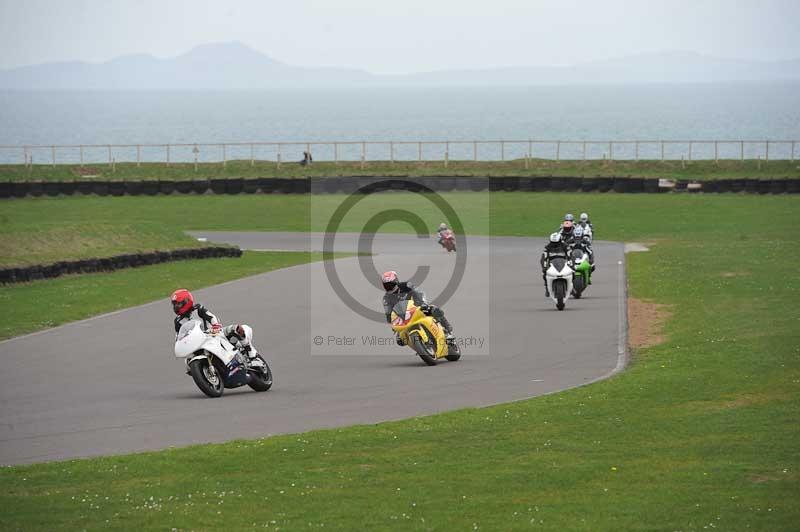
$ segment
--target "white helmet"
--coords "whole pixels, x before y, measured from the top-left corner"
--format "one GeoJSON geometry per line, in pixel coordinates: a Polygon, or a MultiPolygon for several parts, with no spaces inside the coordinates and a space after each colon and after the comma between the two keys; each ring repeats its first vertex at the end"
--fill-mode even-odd
{"type": "Polygon", "coordinates": [[[448,229],[448,227],[446,223],[443,222],[439,224],[438,230],[440,231],[448,229]]]}
{"type": "Polygon", "coordinates": [[[574,221],[574,217],[571,213],[567,213],[564,218],[564,221],[574,221]]]}
{"type": "Polygon", "coordinates": [[[549,239],[551,243],[557,243],[561,241],[561,235],[559,232],[555,232],[550,235],[549,239]]]}
{"type": "Polygon", "coordinates": [[[580,218],[579,218],[581,222],[588,222],[588,218],[589,220],[588,213],[584,212],[580,214],[580,218]]]}

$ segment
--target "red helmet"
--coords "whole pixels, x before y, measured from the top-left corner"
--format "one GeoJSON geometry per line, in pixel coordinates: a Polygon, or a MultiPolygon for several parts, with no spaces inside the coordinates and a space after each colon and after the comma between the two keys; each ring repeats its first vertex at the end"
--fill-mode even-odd
{"type": "Polygon", "coordinates": [[[186,289],[178,289],[171,294],[171,304],[176,315],[182,315],[191,310],[194,304],[193,295],[186,289]]]}
{"type": "Polygon", "coordinates": [[[388,271],[382,274],[382,282],[384,289],[388,292],[394,292],[398,289],[399,285],[399,281],[397,273],[394,271],[388,271]]]}

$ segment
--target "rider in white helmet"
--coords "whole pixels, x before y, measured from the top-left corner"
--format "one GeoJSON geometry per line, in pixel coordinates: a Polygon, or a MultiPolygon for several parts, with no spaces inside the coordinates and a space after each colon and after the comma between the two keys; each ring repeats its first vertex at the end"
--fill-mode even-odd
{"type": "Polygon", "coordinates": [[[594,264],[594,253],[592,248],[593,234],[593,227],[586,212],[580,214],[578,225],[576,225],[576,231],[579,227],[582,233],[581,237],[583,242],[586,246],[589,257],[590,263],[594,264]]]}
{"type": "Polygon", "coordinates": [[[588,236],[593,239],[593,226],[589,218],[588,213],[584,212],[580,214],[578,225],[583,228],[583,232],[584,236],[588,236]]]}
{"type": "Polygon", "coordinates": [[[569,256],[569,250],[567,245],[564,241],[560,232],[555,232],[550,235],[549,240],[545,247],[540,260],[540,264],[542,268],[542,276],[545,287],[545,297],[550,297],[549,288],[547,283],[546,272],[549,266],[551,257],[562,257],[568,260],[569,256]]]}

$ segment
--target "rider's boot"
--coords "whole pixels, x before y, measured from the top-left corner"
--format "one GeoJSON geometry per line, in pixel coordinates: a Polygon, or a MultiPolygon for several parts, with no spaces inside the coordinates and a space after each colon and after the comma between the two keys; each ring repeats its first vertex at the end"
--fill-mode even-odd
{"type": "Polygon", "coordinates": [[[446,336],[446,340],[449,342],[453,341],[455,338],[453,334],[453,327],[444,315],[441,315],[439,320],[445,331],[446,336]]]}

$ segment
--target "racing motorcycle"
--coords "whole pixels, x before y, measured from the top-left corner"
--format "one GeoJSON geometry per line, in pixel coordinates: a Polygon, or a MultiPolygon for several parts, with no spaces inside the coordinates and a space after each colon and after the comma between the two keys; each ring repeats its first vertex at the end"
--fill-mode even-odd
{"type": "Polygon", "coordinates": [[[582,240],[578,240],[571,248],[571,259],[574,271],[573,278],[573,284],[571,292],[572,296],[576,299],[580,299],[582,293],[589,285],[593,268],[590,262],[590,256],[585,244],[582,240]]]}
{"type": "Polygon", "coordinates": [[[455,252],[456,250],[455,234],[450,230],[448,229],[441,234],[441,244],[443,248],[449,252],[455,252]]]}
{"type": "MultiPolygon", "coordinates": [[[[221,397],[226,388],[236,388],[246,384],[256,391],[262,392],[270,389],[273,382],[272,372],[266,361],[251,344],[251,354],[245,354],[229,342],[224,334],[205,332],[200,321],[192,320],[183,324],[176,336],[174,351],[175,357],[185,359],[187,370],[200,390],[209,397],[221,397]]],[[[248,341],[252,338],[252,328],[242,324],[248,341]]]]}
{"type": "Polygon", "coordinates": [[[556,308],[560,311],[565,308],[565,302],[569,297],[573,289],[573,277],[575,272],[570,261],[563,257],[551,257],[549,261],[545,276],[551,297],[556,303],[556,308]]]}
{"type": "Polygon", "coordinates": [[[443,358],[449,361],[457,361],[461,356],[461,350],[455,342],[447,343],[445,329],[437,322],[435,318],[425,313],[423,306],[417,306],[412,299],[400,300],[392,309],[390,326],[404,344],[410,346],[428,366],[436,365],[438,360],[443,358]]]}

